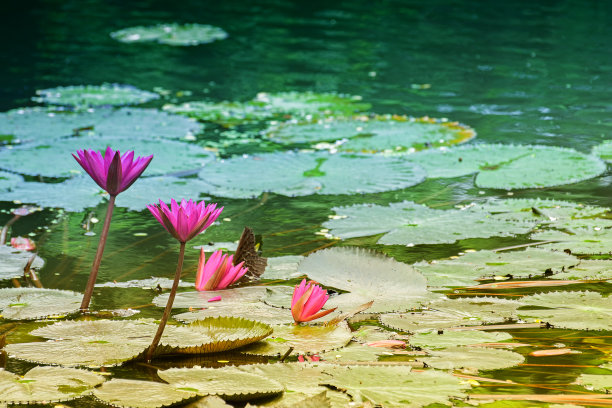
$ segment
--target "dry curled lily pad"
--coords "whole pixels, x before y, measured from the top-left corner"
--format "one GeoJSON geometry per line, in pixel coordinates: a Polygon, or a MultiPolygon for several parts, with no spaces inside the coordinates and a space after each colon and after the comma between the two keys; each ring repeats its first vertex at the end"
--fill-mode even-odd
{"type": "Polygon", "coordinates": [[[344,346],[350,342],[352,335],[350,330],[344,322],[334,326],[286,325],[276,325],[272,326],[274,331],[268,338],[243,348],[241,352],[252,354],[274,356],[279,354],[283,355],[291,347],[293,347],[292,354],[311,354],[339,348],[344,346]]]}
{"type": "Polygon", "coordinates": [[[30,404],[66,401],[90,394],[94,387],[104,382],[104,377],[89,371],[71,368],[51,367],[34,367],[22,377],[4,370],[0,370],[0,403],[19,404],[30,404]]]}
{"type": "Polygon", "coordinates": [[[115,40],[126,43],[147,42],[155,42],[168,45],[177,46],[191,46],[210,43],[228,38],[228,34],[221,28],[209,25],[201,24],[162,24],[154,26],[135,26],[112,32],[110,35],[115,40]]]}
{"type": "Polygon", "coordinates": [[[533,318],[546,322],[556,327],[580,330],[610,330],[612,319],[612,297],[589,291],[581,292],[554,292],[537,294],[523,297],[520,302],[523,306],[538,309],[532,310],[524,308],[518,311],[519,316],[533,318]]]}
{"type": "Polygon", "coordinates": [[[375,304],[367,310],[373,313],[406,310],[426,301],[432,295],[427,291],[425,278],[410,266],[369,250],[351,247],[325,249],[314,253],[304,259],[298,266],[298,272],[324,285],[350,292],[331,297],[326,304],[328,308],[337,307],[343,311],[347,311],[373,299],[375,304]]]}
{"type": "Polygon", "coordinates": [[[423,274],[427,279],[429,287],[452,287],[473,285],[475,280],[481,278],[492,278],[496,276],[506,276],[516,278],[526,278],[544,275],[545,272],[552,273],[559,272],[576,265],[580,262],[579,259],[566,253],[534,248],[529,248],[523,251],[499,252],[485,250],[467,253],[455,259],[415,263],[414,268],[423,274]]]}
{"type": "MultiPolygon", "coordinates": [[[[18,278],[24,274],[24,268],[30,259],[34,254],[30,252],[16,249],[6,245],[0,245],[0,280],[18,278]]],[[[36,255],[35,261],[31,264],[31,268],[40,269],[44,264],[44,260],[36,255]]]]}
{"type": "MultiPolygon", "coordinates": [[[[204,308],[212,305],[208,300],[220,296],[222,301],[218,302],[224,304],[230,303],[234,304],[255,303],[265,296],[267,288],[259,286],[250,286],[231,289],[212,291],[194,291],[178,293],[173,304],[173,308],[204,308]]],[[[156,306],[163,307],[167,304],[169,294],[163,294],[154,298],[153,302],[156,306]]]]}
{"type": "Polygon", "coordinates": [[[507,350],[482,347],[459,347],[450,347],[440,350],[436,350],[430,351],[430,356],[418,359],[431,367],[439,369],[461,369],[469,371],[482,370],[492,370],[512,367],[522,363],[525,358],[520,354],[507,350]]]}
{"type": "Polygon", "coordinates": [[[579,264],[560,273],[556,274],[551,278],[555,279],[582,280],[612,280],[612,261],[608,260],[581,260],[579,264]]]}
{"type": "Polygon", "coordinates": [[[159,377],[176,389],[193,391],[202,396],[211,395],[217,395],[225,400],[236,401],[245,401],[258,398],[269,397],[283,393],[283,386],[277,381],[255,374],[245,372],[235,367],[226,367],[215,369],[194,367],[196,368],[174,368],[158,372],[159,377]]]}
{"type": "Polygon", "coordinates": [[[112,379],[94,390],[94,396],[103,402],[117,407],[134,408],[158,408],[175,404],[190,398],[196,397],[197,393],[191,390],[181,389],[177,389],[171,385],[159,382],[121,379],[112,379]]]}
{"type": "Polygon", "coordinates": [[[401,158],[388,157],[373,155],[345,154],[330,154],[326,152],[288,152],[270,153],[251,156],[239,156],[209,164],[200,173],[200,178],[209,184],[204,192],[217,196],[235,198],[249,198],[258,196],[267,191],[288,196],[302,196],[314,194],[347,194],[370,193],[401,189],[421,183],[427,176],[420,166],[412,164],[401,158]],[[254,179],[253,174],[259,175],[254,179]]]}
{"type": "Polygon", "coordinates": [[[262,302],[252,303],[238,303],[230,302],[226,303],[222,302],[214,302],[199,310],[182,313],[174,316],[175,319],[185,322],[192,322],[210,317],[221,316],[228,316],[239,317],[256,320],[267,324],[285,324],[294,322],[290,310],[270,306],[262,302]]]}
{"type": "Polygon", "coordinates": [[[116,106],[138,104],[147,102],[151,100],[159,98],[158,94],[142,90],[129,85],[113,84],[104,84],[99,86],[93,85],[68,86],[37,90],[37,97],[32,98],[34,101],[48,104],[69,106],[76,107],[91,107],[107,105],[111,105],[116,106]]]}
{"type": "Polygon", "coordinates": [[[78,311],[83,296],[79,293],[65,290],[34,288],[6,288],[0,290],[0,309],[1,317],[5,319],[16,320],[30,320],[39,319],[47,317],[62,316],[73,313],[78,311]]]}
{"type": "Polygon", "coordinates": [[[356,400],[366,400],[385,407],[421,407],[436,403],[450,405],[449,398],[465,398],[464,390],[470,385],[462,384],[461,380],[447,373],[431,370],[420,372],[411,372],[410,367],[394,366],[350,366],[348,367],[331,367],[323,369],[325,373],[330,374],[332,378],[322,383],[343,389],[356,400]]]}
{"type": "Polygon", "coordinates": [[[420,333],[412,335],[409,340],[410,346],[417,346],[426,349],[442,349],[457,346],[464,346],[485,343],[499,343],[513,338],[510,334],[503,332],[473,331],[446,331],[442,332],[432,331],[434,332],[420,333]]]}

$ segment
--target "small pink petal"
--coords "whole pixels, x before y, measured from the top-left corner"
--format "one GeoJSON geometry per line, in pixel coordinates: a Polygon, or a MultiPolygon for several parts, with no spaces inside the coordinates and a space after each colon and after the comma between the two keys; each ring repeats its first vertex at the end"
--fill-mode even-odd
{"type": "Polygon", "coordinates": [[[299,355],[298,357],[298,361],[300,362],[304,362],[305,360],[303,355],[299,355]]]}
{"type": "Polygon", "coordinates": [[[10,243],[13,248],[21,250],[30,251],[35,250],[36,248],[36,244],[31,239],[22,237],[12,237],[10,243]]]}
{"type": "Polygon", "coordinates": [[[212,302],[221,301],[221,296],[218,296],[208,299],[208,302],[212,302]]]}
{"type": "Polygon", "coordinates": [[[374,347],[380,347],[399,348],[405,348],[407,344],[403,341],[399,340],[379,340],[381,341],[376,341],[368,343],[367,342],[367,346],[374,347]]]}

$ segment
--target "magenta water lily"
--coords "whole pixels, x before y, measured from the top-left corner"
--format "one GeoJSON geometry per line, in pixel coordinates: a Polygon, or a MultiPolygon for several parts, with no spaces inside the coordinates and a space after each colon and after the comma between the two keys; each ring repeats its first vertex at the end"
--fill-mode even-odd
{"type": "Polygon", "coordinates": [[[153,155],[134,158],[134,151],[127,151],[122,156],[119,150],[115,151],[111,147],[107,147],[104,155],[100,152],[89,149],[79,150],[73,156],[81,166],[99,186],[109,193],[110,197],[106,215],[97,250],[81,305],[81,311],[88,309],[105,246],[114,207],[116,196],[130,187],[145,170],[152,160],[153,155]]]}
{"type": "Polygon", "coordinates": [[[165,326],[170,314],[182,272],[185,248],[186,242],[205,231],[218,217],[222,211],[223,207],[218,208],[216,203],[206,205],[204,201],[198,203],[192,200],[187,201],[183,199],[179,205],[173,198],[169,206],[159,199],[159,204],[148,205],[147,207],[153,215],[171,235],[179,241],[180,245],[178,262],[173,283],[166,307],[156,334],[151,345],[147,351],[146,356],[147,361],[151,360],[163,333],[165,326]]]}
{"type": "Polygon", "coordinates": [[[236,282],[248,271],[248,267],[243,267],[244,261],[234,266],[233,261],[233,255],[223,255],[221,250],[216,251],[206,260],[204,248],[201,249],[195,284],[197,290],[204,291],[224,289],[236,282]]]}
{"type": "Polygon", "coordinates": [[[307,283],[304,278],[301,283],[295,287],[291,304],[291,310],[293,318],[296,323],[311,321],[323,317],[337,309],[322,310],[321,309],[329,298],[327,291],[323,289],[318,285],[311,281],[307,283]]]}

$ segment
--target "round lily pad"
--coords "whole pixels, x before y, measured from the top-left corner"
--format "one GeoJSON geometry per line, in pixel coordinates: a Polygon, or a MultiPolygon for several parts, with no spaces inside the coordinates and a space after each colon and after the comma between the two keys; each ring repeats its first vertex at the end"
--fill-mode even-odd
{"type": "Polygon", "coordinates": [[[435,300],[427,305],[428,309],[432,311],[446,312],[473,322],[480,322],[480,324],[485,324],[502,323],[512,319],[516,319],[517,310],[521,305],[518,301],[494,297],[488,297],[475,297],[450,299],[446,298],[435,300]]]}
{"type": "Polygon", "coordinates": [[[290,196],[300,196],[314,194],[344,194],[371,193],[405,188],[422,182],[426,176],[419,166],[415,166],[402,159],[368,155],[349,155],[343,154],[333,155],[322,152],[309,153],[284,152],[264,154],[256,156],[236,157],[211,163],[200,173],[200,178],[210,184],[206,192],[216,196],[239,198],[246,198],[258,196],[264,192],[270,192],[290,196]]]}
{"type": "Polygon", "coordinates": [[[607,140],[602,143],[601,144],[594,147],[593,148],[591,152],[594,155],[599,157],[607,162],[612,162],[612,140],[607,140]]]}
{"type": "MultiPolygon", "coordinates": [[[[155,289],[161,288],[164,289],[171,289],[173,285],[173,279],[171,279],[160,277],[150,277],[152,278],[137,280],[132,280],[124,282],[120,282],[112,281],[114,282],[96,283],[95,287],[124,288],[128,288],[155,289]]],[[[192,287],[194,283],[179,281],[179,287],[192,287]]]]}
{"type": "Polygon", "coordinates": [[[372,251],[359,248],[347,247],[325,249],[314,253],[305,258],[298,266],[299,272],[324,285],[350,292],[346,294],[341,294],[331,297],[326,304],[326,308],[337,307],[343,311],[347,311],[374,299],[374,305],[367,310],[371,313],[407,310],[426,301],[430,295],[427,291],[425,278],[410,266],[372,251]],[[376,279],[372,279],[372,271],[376,271],[376,279]]]}
{"type": "Polygon", "coordinates": [[[192,311],[183,313],[173,316],[177,320],[185,322],[192,322],[210,317],[219,316],[231,316],[252,319],[268,324],[282,324],[291,323],[294,321],[290,311],[281,308],[273,307],[261,302],[253,303],[241,303],[231,302],[225,303],[222,301],[210,303],[205,307],[200,310],[192,311]]]}
{"type": "MultiPolygon", "coordinates": [[[[266,288],[259,286],[251,286],[214,291],[201,291],[183,292],[177,294],[173,303],[173,308],[201,308],[208,307],[212,304],[207,300],[221,296],[221,303],[225,304],[230,303],[235,304],[254,303],[258,302],[266,293],[266,288]]],[[[153,299],[153,303],[161,308],[166,306],[169,294],[166,293],[158,296],[153,299]]]]}
{"type": "Polygon", "coordinates": [[[80,305],[82,298],[82,294],[71,291],[52,289],[30,288],[6,288],[0,290],[0,311],[2,317],[6,319],[17,320],[30,320],[39,319],[51,316],[62,316],[73,313],[79,310],[80,305]]]}
{"type": "Polygon", "coordinates": [[[31,98],[35,101],[48,104],[78,107],[91,107],[107,105],[119,106],[120,105],[128,105],[144,103],[154,99],[160,98],[158,94],[142,90],[129,85],[113,84],[104,84],[99,86],[93,85],[68,86],[37,90],[37,97],[31,98]]]}
{"type": "Polygon", "coordinates": [[[494,370],[516,366],[524,361],[524,357],[520,354],[507,350],[482,347],[463,347],[449,347],[442,350],[436,350],[430,351],[430,356],[419,359],[431,367],[441,369],[487,370],[494,370]]]}
{"type": "Polygon", "coordinates": [[[154,109],[124,108],[119,109],[101,108],[73,111],[50,108],[32,107],[34,108],[22,108],[0,113],[0,134],[11,136],[13,142],[28,142],[62,138],[74,136],[89,137],[153,139],[157,138],[178,139],[193,139],[194,135],[202,131],[202,125],[191,119],[178,115],[174,115],[154,109]]]}
{"type": "Polygon", "coordinates": [[[430,147],[447,146],[464,142],[476,136],[471,128],[452,122],[427,118],[411,118],[391,116],[377,116],[373,118],[365,117],[354,119],[333,119],[312,123],[293,123],[289,122],[281,125],[276,129],[269,131],[268,136],[277,142],[285,144],[302,143],[313,143],[325,141],[332,142],[346,139],[338,148],[343,151],[368,153],[379,152],[398,152],[419,150],[430,147]]]}
{"type": "Polygon", "coordinates": [[[18,186],[23,182],[23,178],[21,176],[8,172],[0,171],[0,191],[5,190],[10,190],[18,186]]]}
{"type": "Polygon", "coordinates": [[[284,391],[283,386],[277,381],[255,374],[245,372],[235,367],[224,367],[218,369],[196,367],[192,368],[173,368],[158,372],[158,376],[175,388],[193,391],[200,395],[218,395],[225,400],[236,401],[245,401],[258,398],[269,397],[280,394],[284,391]]]}
{"type": "Polygon", "coordinates": [[[537,294],[523,297],[519,302],[523,305],[529,307],[536,307],[535,311],[523,308],[518,311],[519,316],[534,318],[549,323],[554,326],[562,328],[581,330],[610,330],[610,323],[612,319],[612,297],[595,292],[587,291],[583,292],[554,292],[537,294]]]}
{"type": "Polygon", "coordinates": [[[379,347],[372,347],[362,343],[352,342],[346,346],[339,349],[323,353],[320,355],[322,359],[331,363],[340,361],[345,362],[370,361],[377,361],[381,355],[393,355],[393,352],[391,348],[379,347]]]}
{"type": "Polygon", "coordinates": [[[177,105],[167,104],[162,107],[166,111],[183,115],[200,120],[219,124],[227,127],[263,121],[272,118],[274,113],[267,110],[263,107],[248,103],[224,101],[216,103],[207,101],[191,101],[177,105]]]}
{"type": "Polygon", "coordinates": [[[134,150],[138,156],[154,155],[153,165],[149,166],[145,172],[145,176],[163,175],[176,172],[195,171],[214,158],[213,154],[196,145],[168,140],[157,140],[114,138],[112,139],[93,137],[85,140],[77,137],[50,141],[46,144],[28,144],[7,149],[0,150],[0,166],[5,169],[23,174],[35,176],[39,175],[49,177],[67,177],[86,173],[69,154],[81,149],[105,150],[109,146],[122,152],[134,150]],[[182,160],[176,160],[178,156],[182,160]]]}
{"type": "Polygon", "coordinates": [[[612,375],[608,374],[581,374],[576,381],[579,384],[594,390],[606,393],[612,392],[612,375]]]}
{"type": "Polygon", "coordinates": [[[251,102],[253,105],[261,107],[269,111],[286,116],[309,119],[330,116],[347,116],[370,109],[371,105],[363,102],[361,96],[344,94],[328,93],[300,92],[286,92],[274,93],[260,92],[251,102]]]}
{"type": "Polygon", "coordinates": [[[480,325],[482,323],[477,316],[471,316],[461,312],[455,312],[451,310],[425,310],[420,312],[400,313],[393,313],[383,314],[379,316],[380,323],[395,330],[410,332],[428,332],[432,330],[437,330],[455,327],[480,325]]]}
{"type": "Polygon", "coordinates": [[[612,247],[612,229],[608,228],[604,228],[597,230],[590,228],[577,228],[575,229],[569,228],[567,232],[556,230],[547,230],[541,231],[531,234],[530,238],[533,240],[547,240],[558,241],[543,245],[539,247],[562,251],[569,249],[572,253],[581,254],[609,254],[612,247]]]}
{"type": "Polygon", "coordinates": [[[178,389],[171,385],[159,382],[121,379],[112,379],[94,390],[94,396],[101,401],[116,407],[133,408],[158,408],[173,405],[182,401],[196,396],[198,394],[192,390],[186,389],[178,389]]]}
{"type": "MultiPolygon", "coordinates": [[[[34,255],[31,252],[19,250],[6,245],[0,245],[0,280],[16,278],[23,276],[25,267],[29,260],[34,255]]],[[[40,269],[44,264],[44,260],[36,255],[35,261],[31,264],[31,268],[40,269]]]]}
{"type": "Polygon", "coordinates": [[[612,280],[612,261],[608,260],[581,260],[579,264],[553,276],[554,279],[583,280],[612,280]]]}
{"type": "Polygon", "coordinates": [[[210,43],[219,40],[227,39],[228,35],[223,29],[214,26],[201,24],[174,24],[162,24],[154,26],[136,26],[112,32],[110,35],[113,39],[126,43],[145,42],[156,42],[169,45],[178,46],[190,46],[210,43]]]}
{"type": "Polygon", "coordinates": [[[104,382],[104,377],[89,371],[71,368],[49,367],[34,367],[22,377],[4,370],[0,370],[0,402],[14,404],[33,404],[37,403],[46,404],[53,402],[66,401],[90,394],[94,387],[104,382]]]}
{"type": "Polygon", "coordinates": [[[457,346],[464,346],[485,343],[497,343],[512,339],[511,335],[507,333],[501,332],[475,331],[446,331],[442,333],[435,332],[418,333],[411,336],[409,341],[411,346],[416,346],[427,349],[439,349],[457,346]]]}
{"type": "Polygon", "coordinates": [[[271,257],[267,258],[268,260],[266,268],[263,275],[260,277],[263,279],[291,279],[299,277],[298,266],[299,262],[305,258],[302,256],[288,255],[290,256],[271,257]]]}

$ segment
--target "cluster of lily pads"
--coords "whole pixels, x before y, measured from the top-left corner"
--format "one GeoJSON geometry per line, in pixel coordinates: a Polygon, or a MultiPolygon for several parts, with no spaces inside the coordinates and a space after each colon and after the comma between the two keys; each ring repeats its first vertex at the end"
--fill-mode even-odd
{"type": "MultiPolygon", "coordinates": [[[[608,208],[551,200],[525,199],[488,199],[447,209],[437,209],[406,200],[383,205],[374,203],[330,208],[324,232],[335,247],[300,256],[271,258],[261,278],[279,281],[274,286],[248,285],[219,290],[175,290],[152,297],[154,305],[167,308],[176,322],[167,326],[152,357],[168,355],[228,361],[221,353],[233,351],[229,359],[259,357],[278,363],[201,368],[198,363],[155,371],[164,382],[111,378],[86,368],[112,367],[142,360],[159,326],[149,319],[62,320],[83,308],[80,293],[37,288],[0,288],[0,314],[5,321],[38,321],[25,338],[7,333],[5,351],[11,358],[41,364],[22,376],[0,370],[0,403],[33,403],[70,400],[91,394],[110,405],[152,408],[198,400],[203,404],[247,401],[265,406],[345,406],[366,401],[384,406],[423,406],[466,399],[473,384],[462,379],[485,371],[512,367],[525,362],[526,344],[514,343],[508,330],[548,323],[554,327],[578,330],[611,330],[612,298],[593,291],[571,290],[571,285],[612,280],[610,259],[583,259],[589,255],[609,254],[612,237],[608,208]],[[372,245],[408,247],[451,244],[461,239],[516,236],[540,242],[537,248],[467,251],[450,258],[410,265],[353,244],[366,237],[372,245]],[[297,325],[290,309],[296,304],[294,279],[306,277],[334,290],[317,323],[297,325]],[[513,301],[489,296],[454,298],[452,290],[501,289],[514,287],[562,287],[569,290],[534,293],[513,301]],[[363,319],[371,323],[354,330],[363,319]]],[[[156,109],[117,107],[159,99],[155,94],[120,85],[68,87],[39,91],[36,100],[48,106],[18,109],[0,114],[0,201],[19,201],[78,212],[119,194],[86,179],[77,163],[63,157],[79,148],[131,150],[155,155],[155,165],[117,199],[116,205],[139,211],[156,198],[213,196],[245,199],[267,192],[291,196],[317,194],[340,195],[406,189],[430,178],[451,178],[473,174],[476,187],[496,189],[533,188],[566,184],[595,177],[605,172],[612,144],[606,141],[588,154],[558,147],[473,144],[455,145],[473,140],[476,132],[467,126],[449,120],[370,114],[366,103],[350,95],[299,93],[259,94],[250,102],[193,102],[156,109]],[[264,141],[276,151],[254,155],[216,156],[206,141],[210,127],[231,128],[249,142],[264,141]]],[[[19,278],[28,261],[33,269],[42,267],[42,259],[0,244],[0,279],[19,278]]],[[[600,374],[582,375],[577,381],[604,392],[611,389],[612,374],[603,366],[600,374]]],[[[102,285],[159,287],[171,285],[159,277],[145,282],[111,283],[102,285]]],[[[192,237],[173,232],[159,205],[157,218],[182,245],[192,237]]]]}

